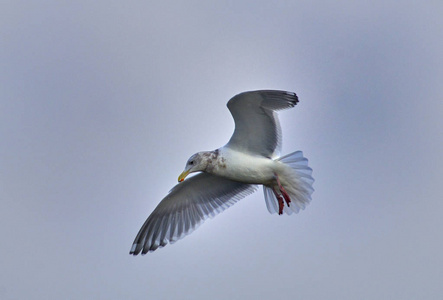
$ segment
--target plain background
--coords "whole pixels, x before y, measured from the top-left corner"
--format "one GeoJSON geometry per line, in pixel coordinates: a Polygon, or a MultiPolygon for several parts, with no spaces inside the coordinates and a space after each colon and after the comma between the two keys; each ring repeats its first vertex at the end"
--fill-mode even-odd
{"type": "Polygon", "coordinates": [[[443,4],[439,1],[16,1],[0,3],[0,133],[0,299],[435,299],[443,297],[442,186],[443,164],[443,4]],[[297,92],[301,102],[293,109],[280,113],[283,132],[283,154],[302,149],[309,159],[316,179],[312,203],[305,211],[289,217],[268,214],[261,190],[205,224],[187,238],[141,257],[128,255],[134,237],[151,211],[174,185],[189,156],[196,151],[217,149],[228,141],[235,126],[225,103],[237,93],[258,89],[279,89],[297,92]]]}

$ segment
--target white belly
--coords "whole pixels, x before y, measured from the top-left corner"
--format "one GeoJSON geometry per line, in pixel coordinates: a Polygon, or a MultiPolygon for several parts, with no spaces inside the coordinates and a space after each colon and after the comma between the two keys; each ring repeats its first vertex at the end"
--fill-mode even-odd
{"type": "Polygon", "coordinates": [[[251,184],[269,184],[274,181],[274,174],[278,171],[280,163],[271,159],[259,156],[255,156],[225,148],[221,148],[216,162],[214,162],[214,167],[211,171],[213,174],[233,180],[251,184]]]}

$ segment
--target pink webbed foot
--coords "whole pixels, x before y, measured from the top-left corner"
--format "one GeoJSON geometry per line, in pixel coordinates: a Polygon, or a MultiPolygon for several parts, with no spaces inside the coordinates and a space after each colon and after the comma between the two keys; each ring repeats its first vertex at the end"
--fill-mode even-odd
{"type": "MultiPolygon", "coordinates": [[[[288,194],[284,188],[281,184],[279,179],[278,174],[275,174],[277,183],[280,191],[283,196],[288,207],[290,206],[291,199],[290,198],[288,194]]],[[[279,195],[277,196],[278,192],[277,194],[275,190],[274,192],[276,195],[278,200],[278,196],[282,197],[279,195]]],[[[280,204],[280,199],[279,202],[280,204]]],[[[281,214],[280,212],[279,214],[281,214]]]]}
{"type": "Polygon", "coordinates": [[[278,214],[281,215],[283,214],[284,202],[282,197],[274,188],[273,190],[274,194],[276,197],[278,201],[279,206],[279,210],[278,214]]]}

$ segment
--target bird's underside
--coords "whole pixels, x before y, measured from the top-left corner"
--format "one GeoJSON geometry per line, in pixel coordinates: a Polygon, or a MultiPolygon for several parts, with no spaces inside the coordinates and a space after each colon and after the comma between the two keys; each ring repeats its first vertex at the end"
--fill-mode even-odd
{"type": "Polygon", "coordinates": [[[227,105],[235,121],[235,130],[230,140],[225,146],[214,151],[199,152],[191,156],[179,178],[179,182],[156,207],[143,225],[135,239],[130,254],[145,254],[178,240],[191,233],[209,217],[213,217],[256,190],[258,184],[263,184],[266,205],[270,213],[291,214],[305,208],[311,199],[313,179],[311,175],[312,171],[300,150],[279,158],[275,155],[281,148],[281,130],[275,111],[292,107],[297,104],[298,98],[294,93],[271,90],[263,90],[242,93],[233,97],[227,105]],[[257,174],[267,173],[271,174],[272,180],[258,177],[257,174]],[[194,171],[200,173],[185,180],[186,176],[194,171]]]}

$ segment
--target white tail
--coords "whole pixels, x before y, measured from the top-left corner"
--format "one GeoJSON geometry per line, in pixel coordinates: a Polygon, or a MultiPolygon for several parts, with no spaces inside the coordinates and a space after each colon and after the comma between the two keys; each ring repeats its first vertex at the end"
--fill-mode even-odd
{"type": "MultiPolygon", "coordinates": [[[[286,177],[286,181],[291,183],[285,188],[289,195],[291,200],[289,207],[285,204],[283,211],[290,216],[293,212],[298,213],[300,209],[304,209],[311,200],[311,195],[314,190],[312,187],[314,180],[312,176],[312,170],[308,165],[308,160],[304,157],[302,151],[297,151],[279,158],[277,160],[283,163],[291,168],[291,172],[286,177]]],[[[268,211],[272,214],[274,213],[278,213],[278,201],[271,187],[263,186],[264,195],[268,211]]]]}

